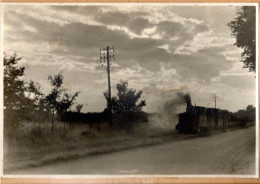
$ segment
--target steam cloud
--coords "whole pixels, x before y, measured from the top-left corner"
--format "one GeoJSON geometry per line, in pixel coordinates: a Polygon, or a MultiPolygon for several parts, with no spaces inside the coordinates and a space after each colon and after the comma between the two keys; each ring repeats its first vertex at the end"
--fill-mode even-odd
{"type": "Polygon", "coordinates": [[[178,92],[176,97],[172,99],[167,101],[163,106],[163,111],[166,112],[167,115],[169,115],[175,112],[176,112],[177,107],[180,105],[184,104],[188,101],[191,101],[191,97],[190,97],[189,93],[178,92]]]}
{"type": "Polygon", "coordinates": [[[189,93],[188,93],[179,92],[175,94],[174,97],[169,100],[166,101],[160,108],[160,110],[157,117],[151,118],[149,119],[150,123],[165,129],[174,129],[176,124],[178,123],[178,112],[176,111],[180,110],[180,107],[186,104],[186,102],[191,100],[189,93]]]}
{"type": "Polygon", "coordinates": [[[177,112],[181,106],[185,105],[186,102],[191,100],[189,93],[178,92],[173,95],[175,96],[170,99],[169,99],[164,103],[158,106],[160,110],[157,113],[148,117],[149,123],[149,125],[144,125],[146,126],[144,132],[143,130],[143,134],[152,134],[150,135],[160,134],[163,132],[169,132],[175,131],[175,127],[178,122],[178,112],[177,112]]]}

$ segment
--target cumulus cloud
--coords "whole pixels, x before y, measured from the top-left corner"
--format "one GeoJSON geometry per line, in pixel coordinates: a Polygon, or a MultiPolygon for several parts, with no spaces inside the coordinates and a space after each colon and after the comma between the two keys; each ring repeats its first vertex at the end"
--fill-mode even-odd
{"type": "MultiPolygon", "coordinates": [[[[115,45],[115,60],[112,64],[111,74],[113,93],[116,83],[122,80],[128,80],[130,85],[135,88],[144,90],[144,94],[147,99],[147,107],[148,111],[155,111],[157,102],[167,100],[171,95],[170,90],[198,91],[190,94],[204,103],[209,100],[203,100],[201,96],[210,95],[216,91],[220,91],[218,87],[224,91],[220,95],[228,90],[248,88],[246,94],[252,99],[250,91],[254,88],[254,78],[243,70],[239,64],[241,49],[237,49],[233,44],[234,40],[226,24],[236,16],[236,7],[228,6],[219,7],[215,6],[175,6],[133,5],[79,5],[54,5],[30,4],[20,5],[4,5],[4,50],[13,50],[23,57],[22,63],[27,67],[27,76],[37,80],[47,87],[47,81],[42,79],[48,75],[53,74],[59,70],[63,70],[73,88],[78,88],[84,91],[80,100],[91,102],[88,108],[103,109],[105,104],[102,94],[106,89],[106,72],[99,62],[99,49],[108,45],[115,45]],[[205,86],[212,87],[207,91],[205,86]],[[218,16],[220,11],[222,16],[218,16]],[[238,80],[243,82],[238,84],[238,80]],[[245,81],[250,80],[250,84],[245,81]],[[248,77],[243,78],[244,74],[248,77]]],[[[241,107],[243,103],[239,103],[233,109],[241,107]]]]}

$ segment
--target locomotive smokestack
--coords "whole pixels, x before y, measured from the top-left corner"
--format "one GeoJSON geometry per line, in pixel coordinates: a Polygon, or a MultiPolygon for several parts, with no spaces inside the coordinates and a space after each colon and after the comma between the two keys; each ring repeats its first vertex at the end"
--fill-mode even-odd
{"type": "Polygon", "coordinates": [[[191,104],[191,98],[189,94],[189,93],[185,94],[184,93],[183,97],[185,100],[187,104],[188,100],[191,104]]]}
{"type": "Polygon", "coordinates": [[[176,109],[179,105],[184,105],[186,102],[187,106],[187,110],[190,109],[192,109],[191,98],[189,94],[190,93],[177,92],[176,95],[176,97],[172,99],[167,101],[164,105],[163,107],[163,111],[168,113],[168,114],[172,114],[176,109]]]}
{"type": "Polygon", "coordinates": [[[187,105],[186,110],[187,111],[191,110],[192,108],[191,98],[189,94],[189,93],[178,92],[177,95],[179,98],[180,99],[184,102],[186,102],[187,105]]]}
{"type": "Polygon", "coordinates": [[[190,93],[185,93],[187,94],[183,94],[181,95],[182,97],[185,101],[187,105],[186,110],[187,111],[191,110],[192,108],[191,98],[189,94],[190,93]]]}
{"type": "Polygon", "coordinates": [[[189,98],[187,101],[186,99],[187,108],[186,106],[186,111],[189,111],[192,107],[191,100],[189,98]]]}

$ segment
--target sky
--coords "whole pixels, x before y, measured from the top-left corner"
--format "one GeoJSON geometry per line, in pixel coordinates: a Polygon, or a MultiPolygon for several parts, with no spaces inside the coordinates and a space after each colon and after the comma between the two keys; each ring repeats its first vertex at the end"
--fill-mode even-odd
{"type": "Polygon", "coordinates": [[[115,52],[115,60],[111,64],[111,76],[112,96],[116,95],[116,84],[123,81],[128,81],[128,87],[143,91],[142,99],[146,100],[146,105],[143,110],[147,112],[159,112],[165,103],[176,97],[177,92],[189,93],[193,104],[209,107],[214,107],[214,93],[217,98],[217,107],[233,111],[246,108],[250,103],[255,106],[256,98],[256,81],[255,74],[245,69],[240,61],[241,48],[234,46],[235,40],[227,24],[235,18],[238,6],[231,5],[220,6],[180,5],[168,4],[164,5],[160,4],[105,4],[101,5],[89,4],[72,5],[44,4],[4,4],[3,29],[3,50],[7,53],[15,52],[22,59],[18,64],[25,66],[25,79],[34,81],[39,83],[44,93],[48,94],[51,89],[47,76],[57,74],[62,70],[64,77],[64,87],[72,92],[81,91],[76,103],[84,105],[82,111],[84,112],[103,111],[106,106],[106,101],[102,93],[107,90],[107,73],[105,67],[99,61],[100,49],[109,46],[114,46],[115,52]]]}

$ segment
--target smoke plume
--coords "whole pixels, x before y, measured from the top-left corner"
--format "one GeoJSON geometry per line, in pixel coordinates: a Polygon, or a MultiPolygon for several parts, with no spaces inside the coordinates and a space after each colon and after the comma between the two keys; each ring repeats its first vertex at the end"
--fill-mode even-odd
{"type": "Polygon", "coordinates": [[[167,130],[175,130],[175,126],[178,122],[178,114],[184,110],[185,110],[186,102],[191,100],[189,93],[177,92],[179,93],[175,93],[173,97],[172,95],[172,98],[165,100],[167,101],[159,106],[159,111],[157,115],[149,118],[150,125],[157,127],[157,132],[159,128],[167,130]]]}
{"type": "Polygon", "coordinates": [[[175,97],[165,102],[163,106],[163,111],[167,113],[167,114],[171,114],[175,112],[176,112],[177,108],[181,105],[186,103],[187,101],[191,101],[191,97],[190,97],[189,93],[178,92],[175,97]]]}

